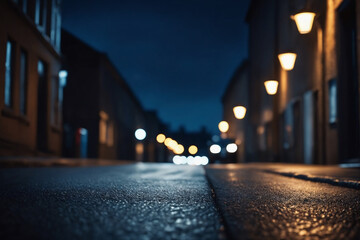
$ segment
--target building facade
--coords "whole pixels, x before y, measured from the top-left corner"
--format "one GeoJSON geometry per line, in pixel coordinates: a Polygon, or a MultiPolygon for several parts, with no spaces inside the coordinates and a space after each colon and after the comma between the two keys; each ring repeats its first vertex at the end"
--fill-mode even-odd
{"type": "MultiPolygon", "coordinates": [[[[238,148],[236,152],[236,162],[246,162],[249,157],[251,160],[252,149],[252,145],[250,128],[247,127],[250,122],[248,118],[245,118],[240,120],[235,118],[233,110],[234,106],[245,106],[247,109],[252,110],[248,107],[249,105],[249,91],[248,93],[249,85],[248,62],[244,61],[236,70],[231,79],[224,93],[222,98],[223,112],[223,118],[229,125],[229,130],[225,133],[223,133],[224,137],[228,138],[237,144],[238,148]]],[[[247,114],[249,115],[249,111],[247,114]]]]}
{"type": "Polygon", "coordinates": [[[67,31],[63,30],[62,39],[63,66],[68,72],[68,83],[64,90],[64,138],[63,151],[65,157],[72,157],[150,161],[157,161],[159,157],[159,152],[155,143],[157,133],[161,128],[161,123],[155,112],[145,111],[131,89],[106,55],[94,49],[67,31]],[[142,140],[136,140],[134,133],[139,127],[147,132],[146,138],[142,140]]]}
{"type": "Polygon", "coordinates": [[[0,155],[6,156],[13,155],[60,155],[62,139],[62,89],[66,81],[63,73],[61,77],[60,38],[61,17],[60,10],[60,0],[5,0],[0,2],[0,63],[0,106],[1,110],[0,119],[0,155]]]}
{"type": "Polygon", "coordinates": [[[249,26],[249,67],[248,90],[249,94],[248,113],[246,117],[249,121],[246,127],[250,130],[253,147],[250,154],[252,161],[279,161],[314,164],[332,164],[359,161],[360,155],[360,142],[359,87],[360,79],[358,74],[360,53],[359,47],[360,41],[360,2],[353,0],[253,0],[250,5],[246,20],[249,26]],[[316,13],[311,32],[301,35],[294,20],[294,14],[305,11],[316,13]],[[279,53],[296,53],[295,64],[293,70],[284,70],[279,60],[279,53]],[[277,93],[273,95],[267,94],[263,83],[268,80],[276,80],[279,84],[277,93]]]}

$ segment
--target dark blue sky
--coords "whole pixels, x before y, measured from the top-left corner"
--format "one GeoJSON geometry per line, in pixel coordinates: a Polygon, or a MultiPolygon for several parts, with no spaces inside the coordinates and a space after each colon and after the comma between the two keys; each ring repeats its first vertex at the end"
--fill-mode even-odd
{"type": "Polygon", "coordinates": [[[78,0],[63,0],[63,27],[100,51],[107,53],[146,109],[156,109],[161,119],[175,129],[183,124],[189,131],[197,130],[203,125],[215,133],[222,114],[221,97],[228,82],[236,68],[247,55],[247,27],[244,21],[246,12],[249,4],[249,0],[91,0],[84,1],[78,0]]]}

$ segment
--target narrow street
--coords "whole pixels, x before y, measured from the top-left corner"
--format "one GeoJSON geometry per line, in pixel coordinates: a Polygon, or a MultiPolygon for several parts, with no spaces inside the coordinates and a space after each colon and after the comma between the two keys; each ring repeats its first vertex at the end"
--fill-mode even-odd
{"type": "Polygon", "coordinates": [[[1,239],[35,238],[40,239],[72,239],[76,238],[97,239],[258,239],[359,239],[360,227],[359,169],[342,169],[335,167],[295,167],[291,165],[265,165],[253,164],[211,165],[204,168],[199,166],[185,166],[169,164],[151,164],[140,163],[113,166],[63,167],[13,168],[0,168],[0,210],[2,214],[0,219],[1,239]],[[317,177],[310,180],[304,180],[305,173],[317,177]],[[294,169],[298,169],[299,173],[288,174],[294,169]],[[344,184],[333,185],[331,181],[344,184]],[[320,181],[327,178],[326,182],[320,181]]]}

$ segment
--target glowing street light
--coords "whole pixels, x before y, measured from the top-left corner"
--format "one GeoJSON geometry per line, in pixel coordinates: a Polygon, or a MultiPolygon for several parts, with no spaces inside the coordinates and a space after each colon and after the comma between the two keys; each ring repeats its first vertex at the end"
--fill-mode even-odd
{"type": "Polygon", "coordinates": [[[166,138],[164,142],[165,146],[167,146],[167,148],[172,140],[171,138],[166,138]]]}
{"type": "Polygon", "coordinates": [[[135,131],[135,136],[137,140],[144,140],[146,137],[146,131],[143,129],[140,128],[135,131]]]}
{"type": "Polygon", "coordinates": [[[312,28],[314,19],[316,15],[314,12],[310,12],[304,11],[306,12],[301,12],[296,14],[293,16],[291,17],[294,19],[297,26],[298,30],[300,34],[306,34],[310,32],[312,28]]]}
{"type": "Polygon", "coordinates": [[[164,143],[164,142],[166,138],[167,137],[163,134],[158,134],[156,138],[157,142],[160,143],[164,143]]]}
{"type": "Polygon", "coordinates": [[[229,124],[225,121],[221,121],[218,125],[219,130],[223,133],[226,133],[227,132],[229,128],[229,124]]]}
{"type": "Polygon", "coordinates": [[[177,141],[173,140],[170,140],[170,141],[167,147],[171,150],[174,150],[177,146],[178,145],[177,141]]]}
{"type": "Polygon", "coordinates": [[[216,144],[214,144],[210,146],[210,152],[214,154],[217,154],[221,152],[221,148],[220,145],[216,144]]]}
{"type": "Polygon", "coordinates": [[[194,145],[192,145],[188,148],[188,152],[193,155],[194,155],[198,152],[198,148],[194,145]]]}
{"type": "Polygon", "coordinates": [[[264,83],[266,90],[267,94],[271,95],[275,95],[277,93],[278,85],[278,81],[274,80],[267,80],[269,81],[265,81],[264,83]]]}
{"type": "Polygon", "coordinates": [[[278,55],[279,60],[283,69],[287,71],[289,71],[293,69],[294,67],[297,55],[296,53],[288,52],[287,53],[283,53],[278,55]]]}
{"type": "Polygon", "coordinates": [[[179,155],[183,153],[184,152],[184,148],[183,145],[179,144],[175,147],[174,152],[174,153],[179,155]]]}
{"type": "Polygon", "coordinates": [[[236,152],[238,148],[236,144],[235,143],[231,143],[227,145],[226,148],[227,152],[231,153],[235,153],[236,152]]]}
{"type": "Polygon", "coordinates": [[[245,116],[246,112],[246,108],[243,106],[237,106],[233,108],[233,110],[234,114],[237,119],[243,119],[245,116]]]}

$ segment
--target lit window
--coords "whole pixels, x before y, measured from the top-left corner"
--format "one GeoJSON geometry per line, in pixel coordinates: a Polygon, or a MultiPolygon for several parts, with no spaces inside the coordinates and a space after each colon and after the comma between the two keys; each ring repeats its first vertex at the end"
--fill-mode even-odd
{"type": "Polygon", "coordinates": [[[14,59],[15,53],[14,44],[10,41],[8,41],[6,46],[6,50],[5,69],[5,84],[4,89],[5,87],[4,101],[6,106],[11,107],[12,107],[13,101],[13,93],[14,73],[13,75],[14,69],[14,59]]]}
{"type": "Polygon", "coordinates": [[[99,131],[99,141],[101,144],[105,144],[108,146],[113,146],[114,142],[114,129],[113,122],[110,121],[109,118],[108,114],[103,111],[100,111],[99,116],[100,114],[99,131]]]}
{"type": "Polygon", "coordinates": [[[27,94],[28,76],[27,72],[28,70],[28,66],[27,53],[23,50],[21,51],[20,62],[20,110],[21,114],[25,115],[26,114],[27,94]]]}
{"type": "Polygon", "coordinates": [[[106,144],[107,140],[107,126],[108,116],[104,111],[100,111],[100,115],[99,130],[99,139],[100,143],[105,144],[106,144]]]}

